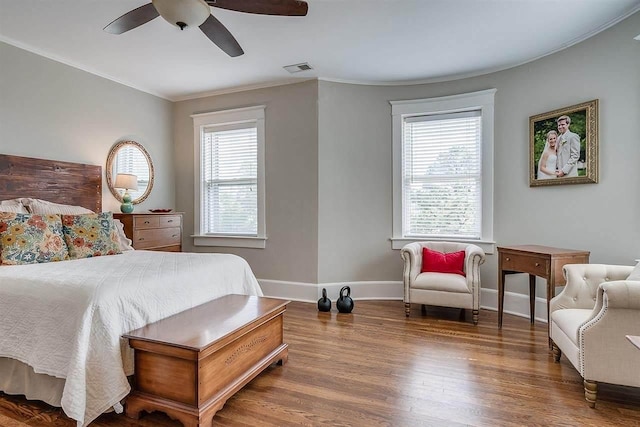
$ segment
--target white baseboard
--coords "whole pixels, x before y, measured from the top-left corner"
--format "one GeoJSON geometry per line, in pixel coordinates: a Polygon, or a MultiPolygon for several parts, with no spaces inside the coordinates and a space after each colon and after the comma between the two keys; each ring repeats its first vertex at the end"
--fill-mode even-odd
{"type": "MultiPolygon", "coordinates": [[[[258,279],[265,296],[304,302],[316,302],[321,296],[323,287],[327,289],[327,296],[333,301],[338,300],[340,289],[344,286],[349,286],[351,290],[351,297],[355,300],[403,300],[403,283],[399,281],[365,281],[315,284],[311,283],[258,279]]],[[[529,318],[529,295],[510,292],[505,292],[504,313],[529,318]]],[[[481,289],[481,308],[490,310],[497,311],[497,289],[481,289]]],[[[536,320],[546,323],[546,298],[536,298],[536,320]]]]}
{"type": "Polygon", "coordinates": [[[316,302],[321,296],[323,287],[327,289],[327,297],[334,302],[339,296],[340,289],[344,286],[349,286],[351,291],[350,296],[355,300],[403,300],[403,283],[400,281],[364,281],[314,284],[312,283],[258,279],[264,293],[267,296],[305,302],[316,302]]]}
{"type": "MultiPolygon", "coordinates": [[[[513,315],[530,319],[530,310],[529,306],[530,302],[529,295],[510,292],[505,292],[503,312],[513,315]]],[[[497,311],[498,293],[496,289],[481,289],[481,308],[490,310],[497,311]]],[[[542,298],[536,297],[535,302],[535,320],[542,322],[547,323],[547,315],[546,298],[542,298]]]]}

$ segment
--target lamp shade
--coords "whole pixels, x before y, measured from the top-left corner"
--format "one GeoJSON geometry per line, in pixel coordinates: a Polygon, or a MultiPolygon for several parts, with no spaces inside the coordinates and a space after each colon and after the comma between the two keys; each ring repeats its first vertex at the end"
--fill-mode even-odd
{"type": "Polygon", "coordinates": [[[151,0],[154,6],[160,15],[169,23],[182,29],[185,27],[198,27],[210,16],[210,7],[202,0],[151,0]]]}
{"type": "Polygon", "coordinates": [[[132,174],[121,174],[116,174],[116,178],[115,183],[113,187],[128,190],[138,190],[138,185],[137,176],[132,174]]]}

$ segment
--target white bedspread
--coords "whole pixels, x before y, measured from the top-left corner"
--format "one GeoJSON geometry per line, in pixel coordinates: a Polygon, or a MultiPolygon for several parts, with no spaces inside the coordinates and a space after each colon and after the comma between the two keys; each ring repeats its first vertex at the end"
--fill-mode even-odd
{"type": "Polygon", "coordinates": [[[258,283],[245,260],[234,255],[129,251],[119,255],[24,266],[0,266],[0,357],[14,358],[31,366],[36,372],[66,379],[62,399],[62,407],[68,416],[78,421],[79,426],[86,425],[127,395],[130,389],[126,376],[133,373],[133,352],[121,337],[123,333],[227,294],[263,295],[258,283]]]}

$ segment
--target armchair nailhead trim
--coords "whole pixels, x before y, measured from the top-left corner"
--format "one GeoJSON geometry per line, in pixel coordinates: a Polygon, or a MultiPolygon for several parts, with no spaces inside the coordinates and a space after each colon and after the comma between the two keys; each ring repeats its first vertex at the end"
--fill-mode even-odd
{"type": "MultiPolygon", "coordinates": [[[[584,334],[586,330],[587,330],[596,324],[603,318],[606,313],[608,309],[608,304],[603,303],[603,307],[603,309],[599,312],[597,316],[579,327],[580,358],[580,372],[584,379],[585,374],[584,369],[585,364],[584,359],[585,352],[584,343],[584,334]]],[[[605,297],[607,295],[603,295],[603,302],[604,302],[605,297]]]]}

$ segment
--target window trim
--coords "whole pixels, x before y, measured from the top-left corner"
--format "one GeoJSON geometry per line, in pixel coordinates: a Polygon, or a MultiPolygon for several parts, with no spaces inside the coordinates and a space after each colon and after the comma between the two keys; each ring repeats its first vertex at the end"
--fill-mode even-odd
{"type": "Polygon", "coordinates": [[[265,179],[265,105],[247,107],[190,115],[194,122],[194,232],[191,236],[194,240],[194,246],[213,246],[259,248],[266,248],[266,237],[265,179]],[[255,123],[257,130],[257,161],[258,165],[257,176],[257,217],[257,236],[223,234],[203,234],[201,227],[201,147],[203,131],[206,127],[239,124],[241,123],[255,123]]]}
{"type": "Polygon", "coordinates": [[[471,243],[478,245],[487,253],[493,253],[495,249],[495,243],[493,239],[493,204],[494,182],[493,170],[494,156],[494,97],[496,88],[463,94],[422,99],[390,101],[392,109],[392,155],[393,223],[391,240],[393,249],[400,249],[406,244],[417,241],[425,240],[427,238],[413,238],[404,236],[402,228],[402,159],[403,137],[403,122],[405,118],[420,115],[450,113],[477,110],[481,110],[482,124],[482,142],[481,149],[482,163],[481,192],[482,214],[481,236],[480,240],[447,238],[445,239],[429,238],[429,240],[453,241],[471,243]]]}

